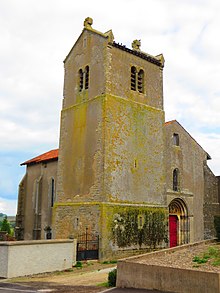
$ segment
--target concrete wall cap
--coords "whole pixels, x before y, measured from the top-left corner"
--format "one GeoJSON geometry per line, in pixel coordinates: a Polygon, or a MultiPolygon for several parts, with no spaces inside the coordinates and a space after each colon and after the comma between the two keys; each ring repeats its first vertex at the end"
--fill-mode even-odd
{"type": "Polygon", "coordinates": [[[0,242],[0,246],[11,246],[28,245],[33,245],[50,244],[69,243],[74,242],[74,239],[52,239],[50,240],[37,240],[19,241],[4,241],[0,242]]]}

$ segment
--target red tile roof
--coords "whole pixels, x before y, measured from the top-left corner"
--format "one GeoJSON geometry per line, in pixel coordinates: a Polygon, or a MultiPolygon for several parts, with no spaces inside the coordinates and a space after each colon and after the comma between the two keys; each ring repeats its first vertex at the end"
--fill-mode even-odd
{"type": "Polygon", "coordinates": [[[43,162],[58,160],[58,149],[53,149],[55,150],[51,150],[47,152],[36,157],[24,162],[24,163],[20,164],[23,165],[28,165],[35,164],[43,162]]]}
{"type": "Polygon", "coordinates": [[[165,125],[168,125],[173,123],[176,122],[178,123],[177,120],[173,120],[165,122],[165,125]]]}

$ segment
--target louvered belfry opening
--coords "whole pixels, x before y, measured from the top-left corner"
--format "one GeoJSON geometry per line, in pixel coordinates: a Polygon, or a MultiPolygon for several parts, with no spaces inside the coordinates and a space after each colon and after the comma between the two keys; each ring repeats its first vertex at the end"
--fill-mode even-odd
{"type": "Polygon", "coordinates": [[[138,73],[138,91],[141,93],[145,92],[144,91],[144,85],[143,87],[144,81],[144,71],[141,69],[138,73]]]}
{"type": "Polygon", "coordinates": [[[89,66],[86,66],[85,71],[85,89],[88,89],[89,85],[89,66]]]}
{"type": "Polygon", "coordinates": [[[136,69],[133,65],[131,68],[131,90],[136,91],[136,69]]]}
{"type": "Polygon", "coordinates": [[[136,91],[138,91],[140,93],[144,93],[144,71],[141,69],[138,71],[135,66],[132,66],[131,69],[131,90],[136,91]]]}
{"type": "Polygon", "coordinates": [[[83,87],[83,72],[81,68],[79,71],[79,91],[82,91],[83,87]]]}

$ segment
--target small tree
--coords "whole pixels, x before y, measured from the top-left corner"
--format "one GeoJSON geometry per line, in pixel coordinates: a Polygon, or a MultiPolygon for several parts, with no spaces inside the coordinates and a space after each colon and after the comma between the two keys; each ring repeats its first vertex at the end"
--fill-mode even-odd
{"type": "Polygon", "coordinates": [[[7,219],[7,216],[5,216],[2,223],[1,230],[2,231],[6,231],[9,235],[11,231],[10,225],[7,219]]]}

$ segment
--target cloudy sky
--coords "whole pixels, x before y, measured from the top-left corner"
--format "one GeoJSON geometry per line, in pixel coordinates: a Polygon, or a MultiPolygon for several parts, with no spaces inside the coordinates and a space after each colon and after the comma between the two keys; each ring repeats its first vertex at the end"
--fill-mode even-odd
{"type": "Polygon", "coordinates": [[[209,164],[215,174],[220,176],[220,60],[219,56],[220,48],[220,0],[214,0],[114,0],[108,1],[102,0],[86,0],[82,1],[64,0],[0,0],[0,7],[0,133],[0,211],[13,216],[16,212],[16,202],[18,185],[25,172],[25,168],[19,164],[39,154],[58,147],[59,131],[59,119],[62,102],[63,76],[63,61],[79,35],[83,28],[83,21],[88,16],[93,17],[93,28],[103,32],[112,29],[115,37],[115,41],[131,47],[131,42],[135,39],[141,39],[141,50],[153,55],[163,53],[165,58],[164,79],[164,101],[167,120],[177,119],[211,156],[212,160],[209,164]]]}

